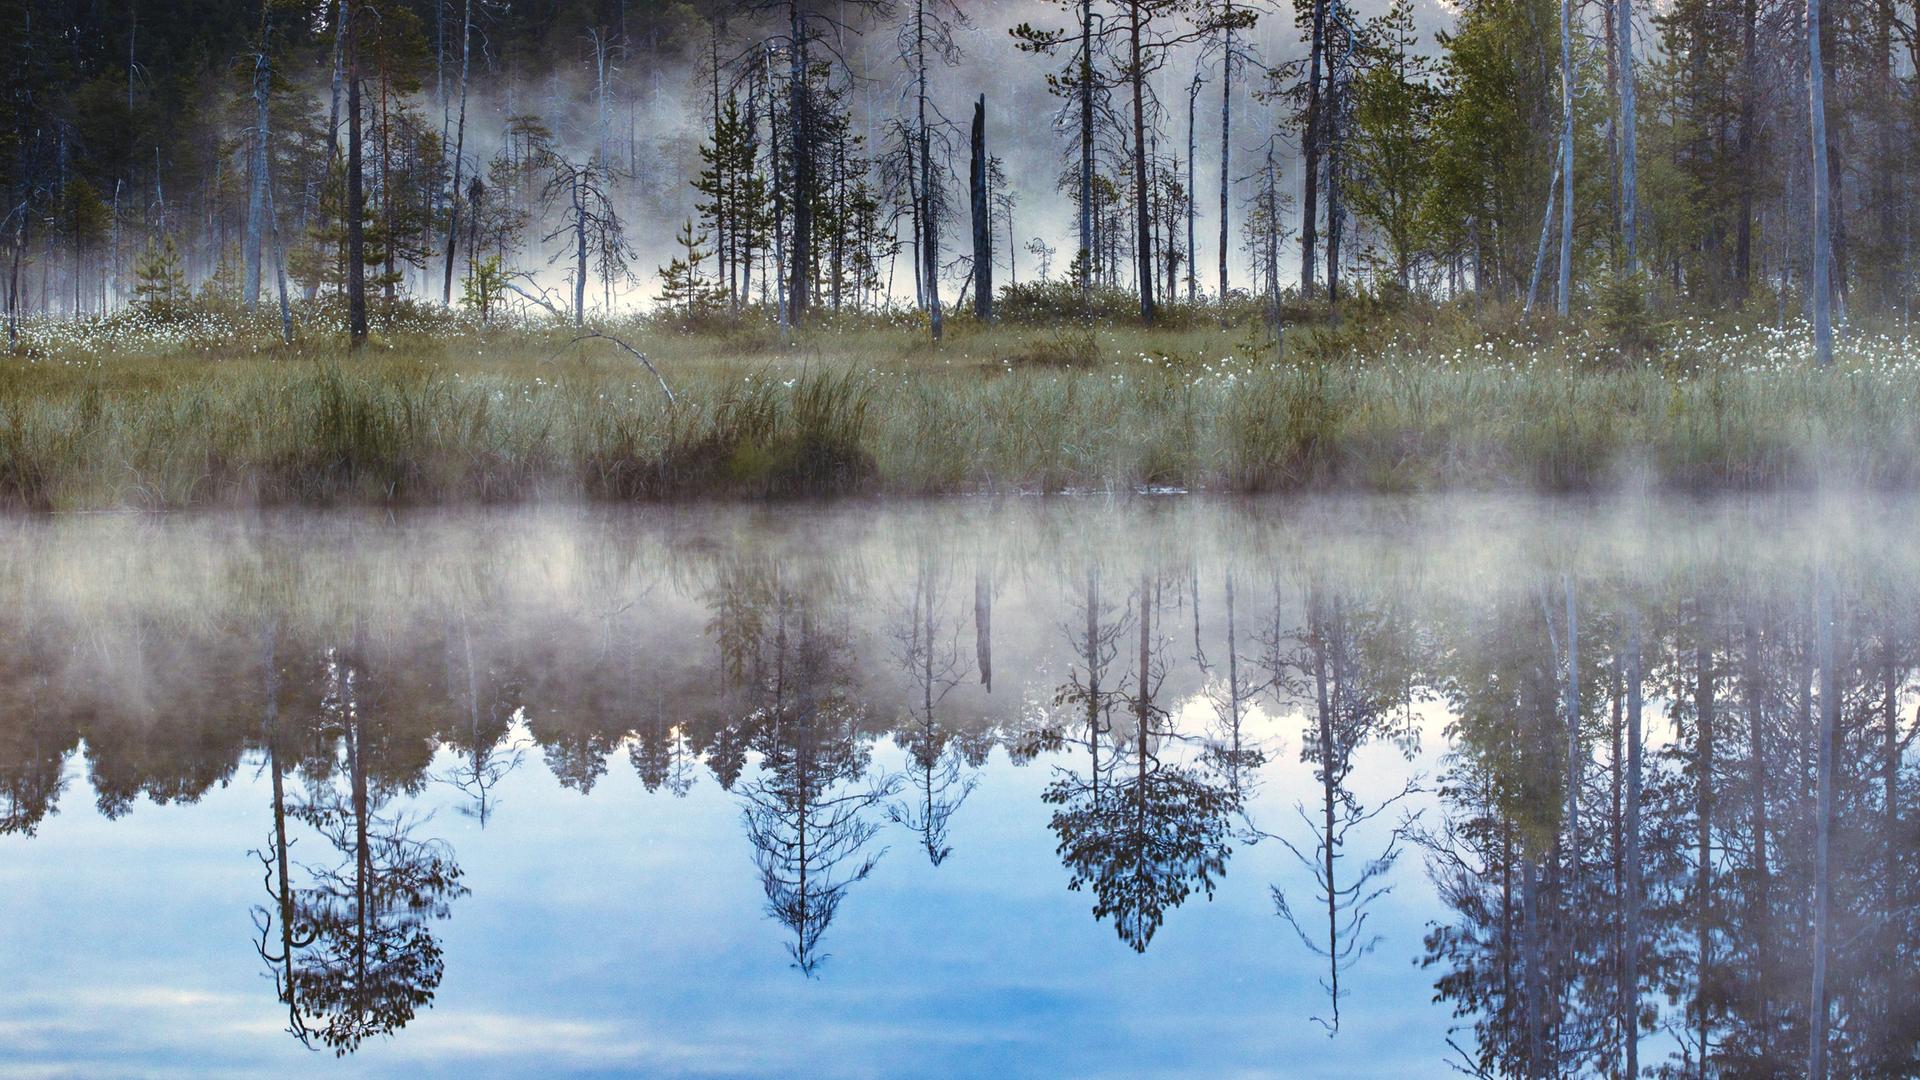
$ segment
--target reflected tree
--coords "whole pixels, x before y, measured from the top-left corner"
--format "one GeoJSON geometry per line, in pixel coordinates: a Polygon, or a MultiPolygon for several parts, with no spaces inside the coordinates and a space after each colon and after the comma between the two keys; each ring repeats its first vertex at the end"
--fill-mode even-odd
{"type": "Polygon", "coordinates": [[[993,587],[992,577],[986,566],[976,569],[974,587],[974,609],[976,664],[982,686],[990,693],[992,686],[992,665],[991,630],[993,587]]]}
{"type": "Polygon", "coordinates": [[[363,668],[351,650],[331,650],[325,658],[324,689],[317,734],[328,753],[311,779],[305,800],[291,811],[339,856],[337,863],[300,865],[309,883],[289,891],[280,858],[289,845],[277,825],[273,871],[280,875],[281,993],[289,1007],[296,1036],[345,1056],[368,1039],[396,1032],[432,1001],[444,970],[442,951],[432,932],[432,923],[449,915],[452,902],[467,893],[451,850],[443,841],[414,835],[425,820],[385,809],[399,790],[373,776],[386,734],[366,714],[363,668]]]}
{"type": "Polygon", "coordinates": [[[826,958],[819,945],[849,888],[868,876],[884,851],[866,850],[882,826],[873,818],[893,792],[892,778],[868,778],[869,752],[856,731],[857,710],[846,688],[845,640],[824,625],[812,607],[781,588],[776,594],[772,646],[763,710],[751,727],[750,748],[760,756],[760,775],[739,787],[743,817],[766,896],[768,913],[792,931],[794,939],[787,947],[795,967],[811,977],[826,958]]]}
{"type": "Polygon", "coordinates": [[[308,1043],[310,1032],[303,1021],[294,970],[295,955],[315,942],[311,929],[298,924],[300,916],[291,873],[290,815],[285,782],[290,733],[283,729],[279,710],[280,676],[277,655],[279,632],[277,619],[263,619],[260,633],[263,677],[263,702],[260,734],[271,795],[271,826],[266,847],[252,852],[262,864],[264,885],[270,906],[255,905],[252,912],[257,935],[255,947],[275,984],[277,999],[288,1008],[288,1033],[308,1043]]]}
{"type": "Polygon", "coordinates": [[[1266,751],[1246,728],[1247,712],[1254,700],[1273,686],[1273,681],[1252,679],[1242,663],[1234,578],[1230,572],[1224,578],[1223,599],[1225,624],[1224,655],[1219,659],[1224,670],[1216,670],[1202,647],[1199,614],[1199,578],[1196,570],[1192,583],[1196,663],[1209,680],[1204,692],[1212,706],[1216,721],[1206,740],[1201,761],[1224,781],[1243,807],[1253,794],[1257,772],[1267,761],[1266,751]]]}
{"type": "Polygon", "coordinates": [[[523,763],[524,750],[510,744],[514,718],[520,710],[510,691],[493,693],[483,702],[481,688],[482,667],[476,662],[471,629],[464,614],[460,617],[457,664],[450,664],[448,684],[464,709],[465,728],[449,740],[458,755],[457,765],[443,772],[439,778],[466,794],[468,801],[458,807],[460,813],[475,818],[484,830],[498,802],[493,790],[523,763]]]}
{"type": "Polygon", "coordinates": [[[664,787],[675,798],[684,798],[694,785],[698,756],[681,724],[669,722],[660,708],[655,707],[635,730],[628,748],[629,760],[647,792],[655,792],[664,787]]]}
{"type": "MultiPolygon", "coordinates": [[[[1069,889],[1092,891],[1095,919],[1111,919],[1118,936],[1137,952],[1144,952],[1169,911],[1179,906],[1198,888],[1210,898],[1230,856],[1229,821],[1240,805],[1231,788],[1211,782],[1203,770],[1163,759],[1172,734],[1168,712],[1154,700],[1166,676],[1165,651],[1153,635],[1154,584],[1144,575],[1135,598],[1140,646],[1131,702],[1135,721],[1129,765],[1118,764],[1104,785],[1097,758],[1089,778],[1065,771],[1047,789],[1043,799],[1056,808],[1049,823],[1058,840],[1057,852],[1070,873],[1069,889]]],[[[1093,677],[1105,664],[1090,663],[1088,684],[1071,683],[1059,696],[1087,702],[1092,743],[1097,741],[1103,698],[1093,677]]],[[[1111,641],[1098,620],[1097,577],[1090,575],[1087,607],[1089,656],[1098,662],[1100,641],[1111,641]]]]}
{"type": "Polygon", "coordinates": [[[41,822],[54,812],[65,785],[65,763],[81,739],[76,725],[56,707],[59,699],[47,692],[53,661],[49,648],[50,638],[37,620],[32,628],[20,633],[0,626],[0,835],[34,836],[41,822]]]}
{"type": "Polygon", "coordinates": [[[1310,686],[1310,723],[1303,736],[1301,759],[1312,765],[1321,796],[1319,808],[1311,814],[1303,803],[1297,809],[1311,841],[1302,843],[1277,835],[1313,880],[1314,916],[1297,908],[1278,884],[1270,888],[1276,912],[1290,924],[1305,945],[1327,962],[1328,1016],[1315,1018],[1332,1035],[1339,1031],[1342,970],[1374,950],[1383,938],[1367,929],[1372,904],[1393,889],[1386,879],[1399,857],[1413,816],[1392,827],[1380,849],[1350,870],[1344,861],[1356,835],[1420,789],[1411,779],[1396,792],[1367,805],[1348,786],[1357,750],[1379,740],[1396,744],[1410,760],[1418,744],[1408,712],[1395,712],[1408,678],[1386,661],[1404,657],[1397,649],[1380,646],[1393,630],[1387,618],[1349,611],[1345,599],[1308,588],[1308,623],[1303,632],[1267,643],[1266,662],[1274,686],[1310,686]]]}
{"type": "MultiPolygon", "coordinates": [[[[964,749],[936,716],[943,699],[969,674],[959,647],[959,625],[949,625],[943,613],[950,583],[927,559],[921,559],[912,584],[912,596],[891,630],[895,660],[907,675],[914,695],[900,740],[910,759],[909,774],[903,781],[906,797],[889,805],[891,820],[917,833],[932,865],[939,866],[952,851],[947,839],[950,820],[975,787],[977,779],[966,767],[964,749]]],[[[980,619],[980,588],[976,582],[976,620],[980,619]]]]}

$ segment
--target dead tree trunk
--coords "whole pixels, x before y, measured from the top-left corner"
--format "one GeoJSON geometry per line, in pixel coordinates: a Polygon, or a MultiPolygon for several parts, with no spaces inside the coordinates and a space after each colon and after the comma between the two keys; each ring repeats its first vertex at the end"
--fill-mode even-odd
{"type": "Polygon", "coordinates": [[[981,94],[975,105],[971,134],[972,155],[971,178],[975,315],[983,322],[991,321],[993,296],[992,265],[992,227],[986,143],[985,95],[981,94]]]}
{"type": "Polygon", "coordinates": [[[1320,162],[1321,99],[1320,78],[1324,50],[1325,28],[1328,0],[1312,0],[1307,101],[1302,131],[1303,155],[1303,192],[1301,226],[1301,298],[1310,300],[1313,296],[1317,255],[1318,185],[1320,162]]]}
{"type": "Polygon", "coordinates": [[[1230,243],[1229,221],[1230,199],[1230,160],[1234,50],[1233,17],[1233,3],[1229,0],[1225,6],[1224,42],[1221,73],[1222,83],[1220,149],[1219,204],[1219,243],[1218,260],[1219,296],[1221,303],[1225,304],[1229,290],[1228,252],[1230,243]]]}

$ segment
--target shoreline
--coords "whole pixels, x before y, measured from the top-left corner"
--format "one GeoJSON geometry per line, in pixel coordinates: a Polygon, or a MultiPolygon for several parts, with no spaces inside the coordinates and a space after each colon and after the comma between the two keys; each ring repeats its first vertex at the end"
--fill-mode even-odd
{"type": "Polygon", "coordinates": [[[1825,372],[1802,363],[1771,329],[1700,339],[1659,364],[1597,364],[1586,345],[1402,346],[1292,362],[1243,348],[1247,330],[1103,328],[1070,363],[1049,353],[1063,330],[993,326],[958,332],[940,349],[881,334],[830,334],[798,354],[731,349],[723,339],[632,330],[674,392],[670,403],[650,373],[605,343],[572,349],[554,330],[422,335],[353,357],[324,342],[273,348],[238,337],[185,351],[143,353],[136,344],[0,360],[0,508],[38,512],[294,506],[438,506],[621,502],[757,502],[825,497],[1046,496],[1075,491],[1236,495],[1275,493],[1506,493],[1920,491],[1920,351],[1902,339],[1872,338],[1845,365],[1825,372]]]}

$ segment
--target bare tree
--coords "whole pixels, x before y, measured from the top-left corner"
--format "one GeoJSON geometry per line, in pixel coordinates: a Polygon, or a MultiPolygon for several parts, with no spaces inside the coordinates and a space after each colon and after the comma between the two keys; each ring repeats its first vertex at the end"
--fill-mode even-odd
{"type": "Polygon", "coordinates": [[[603,281],[626,272],[631,253],[624,238],[624,225],[610,198],[612,178],[605,165],[597,159],[578,164],[556,153],[550,154],[546,162],[549,177],[541,198],[548,211],[559,210],[562,214],[561,223],[543,238],[546,243],[565,237],[572,241],[552,257],[551,263],[572,257],[573,317],[576,328],[584,324],[586,286],[591,264],[597,263],[603,281]]]}
{"type": "Polygon", "coordinates": [[[1557,299],[1557,312],[1564,319],[1569,313],[1571,282],[1572,238],[1574,219],[1574,115],[1575,77],[1572,59],[1573,22],[1572,11],[1575,0],[1560,0],[1560,53],[1562,104],[1562,127],[1560,141],[1561,218],[1557,299]]]}
{"type": "MultiPolygon", "coordinates": [[[[1827,1048],[1830,1020],[1830,1002],[1828,982],[1829,956],[1832,945],[1832,836],[1834,824],[1835,748],[1841,709],[1838,666],[1835,657],[1833,603],[1826,567],[1817,572],[1815,604],[1815,631],[1820,680],[1816,757],[1815,851],[1813,873],[1812,951],[1808,1025],[1807,1080],[1825,1080],[1827,1073],[1827,1048]]],[[[1817,0],[1809,0],[1809,31],[1817,43],[1817,0]]],[[[1816,162],[1824,157],[1818,112],[1814,124],[1816,162]]],[[[1824,169],[1816,165],[1816,186],[1824,180],[1824,169]]],[[[1817,44],[1812,78],[1818,86],[1817,44]]]]}
{"type": "MultiPolygon", "coordinates": [[[[908,798],[892,803],[887,810],[891,820],[918,833],[930,862],[937,867],[952,853],[947,838],[950,820],[975,787],[976,777],[966,774],[951,731],[944,728],[937,713],[946,696],[970,674],[959,646],[959,620],[949,623],[944,614],[949,584],[948,576],[932,564],[931,556],[923,556],[913,581],[912,596],[891,632],[896,660],[907,675],[916,698],[909,705],[911,720],[901,740],[912,764],[905,785],[911,789],[908,798]]],[[[980,586],[976,581],[976,605],[980,586]]]]}
{"type": "Polygon", "coordinates": [[[1633,35],[1634,31],[1633,0],[1614,0],[1617,19],[1618,61],[1620,84],[1619,107],[1619,125],[1621,133],[1621,225],[1625,272],[1629,277],[1637,272],[1637,111],[1633,35]]]}
{"type": "MultiPolygon", "coordinates": [[[[956,27],[968,26],[968,19],[955,0],[911,0],[908,17],[901,27],[898,40],[900,58],[908,66],[913,113],[911,138],[918,172],[916,194],[920,232],[920,271],[933,340],[939,341],[943,332],[943,314],[939,291],[940,255],[939,228],[945,206],[946,170],[935,165],[936,149],[943,161],[950,160],[952,149],[949,137],[952,125],[931,102],[929,75],[931,64],[937,61],[951,67],[962,58],[955,36],[956,27]]],[[[976,124],[984,125],[983,117],[976,113],[976,124]]]]}

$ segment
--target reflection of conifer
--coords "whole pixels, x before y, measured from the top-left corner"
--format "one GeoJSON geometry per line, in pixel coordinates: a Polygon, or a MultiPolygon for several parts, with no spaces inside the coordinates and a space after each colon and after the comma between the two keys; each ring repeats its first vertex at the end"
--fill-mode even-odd
{"type": "Polygon", "coordinates": [[[1378,854],[1349,871],[1343,861],[1355,833],[1419,790],[1414,783],[1369,807],[1360,802],[1347,784],[1358,748],[1374,740],[1396,740],[1411,757],[1413,738],[1410,722],[1393,711],[1404,682],[1392,666],[1367,653],[1367,646],[1388,633],[1381,621],[1369,615],[1350,615],[1343,600],[1325,601],[1317,590],[1309,590],[1309,627],[1294,638],[1299,647],[1283,657],[1281,639],[1268,641],[1268,665],[1277,685],[1309,687],[1310,724],[1303,738],[1302,759],[1313,765],[1322,795],[1314,812],[1299,808],[1313,840],[1301,845],[1283,835],[1278,837],[1314,880],[1312,898],[1323,915],[1298,913],[1280,886],[1270,889],[1276,910],[1309,949],[1328,962],[1328,978],[1322,982],[1330,1001],[1330,1016],[1318,1019],[1332,1034],[1340,1028],[1341,972],[1354,961],[1372,952],[1382,939],[1366,930],[1372,904],[1393,888],[1384,880],[1398,859],[1409,824],[1394,826],[1378,854]]]}
{"type": "Polygon", "coordinates": [[[892,793],[891,780],[867,778],[869,754],[855,734],[855,707],[846,691],[841,644],[833,640],[812,611],[783,595],[777,605],[770,693],[751,742],[761,757],[761,775],[740,787],[744,816],[771,914],[793,932],[795,940],[786,946],[797,968],[810,976],[826,958],[818,946],[849,887],[867,877],[884,851],[864,850],[881,828],[869,815],[892,793]]]}
{"type": "Polygon", "coordinates": [[[310,882],[287,893],[280,906],[285,956],[263,947],[261,955],[284,966],[275,972],[291,1014],[294,1033],[305,1042],[315,1039],[344,1057],[368,1038],[394,1033],[431,1003],[444,971],[441,947],[432,933],[432,922],[447,917],[453,901],[466,894],[461,870],[445,842],[413,835],[422,820],[381,811],[394,789],[369,775],[386,746],[383,725],[369,722],[362,696],[364,688],[360,667],[337,651],[328,657],[319,736],[332,746],[331,776],[313,775],[307,799],[287,812],[316,831],[341,860],[333,865],[301,864],[310,882]]]}
{"type": "Polygon", "coordinates": [[[948,693],[969,674],[959,648],[957,624],[943,636],[940,612],[947,594],[945,577],[924,561],[914,579],[912,602],[901,625],[894,626],[895,657],[912,682],[915,695],[908,723],[902,728],[898,739],[911,758],[905,798],[888,807],[891,820],[918,833],[932,865],[939,866],[952,851],[946,840],[950,820],[975,787],[976,777],[963,774],[963,749],[939,721],[935,712],[948,693]]]}
{"type": "MultiPolygon", "coordinates": [[[[1118,936],[1136,951],[1145,951],[1169,910],[1180,906],[1197,887],[1210,897],[1230,854],[1228,821],[1241,805],[1232,789],[1211,783],[1202,771],[1161,759],[1162,745],[1172,734],[1169,714],[1153,700],[1166,673],[1153,642],[1151,610],[1155,590],[1144,578],[1139,594],[1139,659],[1132,699],[1136,724],[1129,766],[1118,767],[1103,781],[1097,757],[1089,778],[1064,770],[1042,797],[1056,808],[1049,823],[1058,839],[1058,853],[1071,874],[1069,889],[1092,888],[1095,918],[1111,918],[1118,936]]],[[[1097,662],[1099,641],[1112,639],[1099,625],[1097,595],[1090,577],[1087,641],[1097,662]]],[[[1102,698],[1091,684],[1072,693],[1097,709],[1102,698]]],[[[1094,677],[1104,664],[1094,663],[1089,670],[1094,677]]]]}

